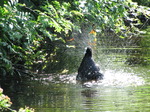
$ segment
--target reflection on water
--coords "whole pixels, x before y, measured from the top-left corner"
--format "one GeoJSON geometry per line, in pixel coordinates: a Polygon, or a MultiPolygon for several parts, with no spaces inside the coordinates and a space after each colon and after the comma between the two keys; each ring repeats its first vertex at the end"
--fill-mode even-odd
{"type": "MultiPolygon", "coordinates": [[[[105,79],[99,82],[88,82],[82,85],[76,82],[75,78],[77,74],[61,75],[57,75],[49,74],[42,76],[45,78],[36,78],[32,81],[29,81],[25,83],[19,84],[18,87],[19,89],[11,93],[6,93],[12,98],[12,102],[14,102],[13,106],[14,108],[18,108],[25,105],[36,109],[36,112],[86,112],[90,111],[94,112],[107,111],[114,112],[118,111],[122,112],[131,111],[150,111],[149,104],[150,106],[150,86],[148,85],[148,81],[147,81],[142,78],[150,78],[146,76],[142,76],[142,74],[138,75],[131,73],[123,73],[120,71],[117,72],[109,70],[105,73],[105,79]],[[87,86],[82,86],[85,85],[87,86]]],[[[143,71],[148,70],[145,68],[141,68],[143,71]]]]}
{"type": "Polygon", "coordinates": [[[33,80],[29,80],[25,82],[16,84],[15,87],[11,86],[12,87],[5,86],[5,94],[11,97],[13,104],[13,108],[18,108],[26,105],[33,108],[38,112],[102,112],[128,112],[132,111],[141,112],[149,112],[150,110],[150,73],[149,66],[145,67],[141,66],[129,66],[125,64],[126,55],[122,53],[118,53],[114,55],[109,55],[110,51],[105,57],[104,61],[103,56],[95,55],[96,62],[101,65],[101,70],[104,74],[104,80],[96,82],[87,82],[83,84],[76,82],[76,77],[77,73],[60,75],[58,74],[39,74],[39,78],[33,78],[33,80]],[[8,92],[7,89],[8,88],[8,92]]]}

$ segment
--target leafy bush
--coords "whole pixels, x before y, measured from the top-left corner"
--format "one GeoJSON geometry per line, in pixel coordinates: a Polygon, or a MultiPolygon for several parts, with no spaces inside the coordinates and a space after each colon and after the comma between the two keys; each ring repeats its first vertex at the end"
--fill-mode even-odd
{"type": "Polygon", "coordinates": [[[9,97],[3,94],[1,93],[3,93],[3,89],[0,88],[0,110],[4,111],[5,110],[6,110],[11,106],[12,102],[11,102],[9,97]]]}
{"type": "Polygon", "coordinates": [[[94,24],[95,30],[99,31],[99,33],[103,33],[103,31],[111,31],[118,35],[118,36],[122,38],[131,36],[138,35],[141,33],[140,31],[142,27],[142,25],[146,25],[145,23],[141,23],[141,19],[143,19],[144,18],[139,18],[139,16],[145,16],[145,19],[147,20],[150,18],[149,11],[150,13],[150,8],[143,6],[138,6],[137,3],[135,3],[130,0],[122,0],[118,1],[110,0],[84,0],[86,1],[79,0],[78,4],[80,9],[84,16],[84,22],[87,22],[87,24],[91,23],[90,25],[94,24]],[[141,27],[138,27],[139,26],[141,27]]]}
{"type": "MultiPolygon", "coordinates": [[[[3,112],[5,112],[9,110],[11,112],[17,112],[16,110],[13,110],[10,108],[12,104],[12,102],[11,102],[9,97],[3,94],[3,90],[4,89],[0,88],[0,108],[1,112],[5,111],[3,112]]],[[[29,112],[34,112],[34,109],[28,108],[30,107],[26,107],[24,108],[20,108],[18,112],[29,112]]]]}
{"type": "Polygon", "coordinates": [[[11,0],[8,4],[4,4],[4,5],[5,6],[0,8],[3,9],[3,12],[1,12],[0,23],[1,34],[0,37],[0,53],[1,51],[0,59],[0,63],[4,63],[0,65],[0,68],[3,75],[10,74],[11,76],[14,74],[20,75],[20,72],[23,72],[24,67],[23,66],[25,62],[27,52],[31,52],[31,48],[30,47],[32,44],[33,40],[34,40],[36,35],[35,28],[35,23],[31,20],[30,13],[26,12],[19,11],[19,9],[17,6],[18,1],[16,0],[11,0]]]}
{"type": "Polygon", "coordinates": [[[9,4],[4,4],[4,7],[0,7],[2,9],[0,15],[0,30],[1,28],[0,39],[0,71],[4,78],[8,73],[10,77],[11,76],[15,75],[15,77],[21,77],[22,74],[27,74],[24,70],[31,68],[31,65],[40,63],[47,60],[45,58],[56,53],[56,47],[55,45],[58,41],[65,42],[65,36],[67,36],[72,29],[72,22],[66,19],[65,20],[66,10],[69,6],[69,4],[65,3],[61,5],[58,1],[53,3],[58,6],[56,8],[52,5],[48,3],[44,6],[42,8],[43,11],[29,9],[37,14],[37,21],[36,18],[29,12],[24,12],[23,13],[22,8],[28,8],[24,5],[18,3],[18,0],[9,0],[11,1],[7,3],[9,4]]]}
{"type": "MultiPolygon", "coordinates": [[[[141,34],[141,29],[149,24],[148,20],[150,16],[148,7],[140,6],[130,0],[122,0],[118,1],[112,0],[72,0],[72,2],[67,2],[64,0],[51,0],[53,1],[44,0],[44,3],[38,6],[38,8],[34,6],[35,0],[32,4],[32,8],[29,1],[24,2],[27,4],[21,4],[16,0],[11,0],[7,2],[5,1],[3,6],[0,7],[0,73],[3,77],[10,76],[20,77],[24,74],[28,74],[25,69],[30,69],[34,66],[35,71],[40,68],[42,69],[46,68],[45,63],[52,62],[57,62],[56,57],[59,50],[63,47],[65,49],[72,38],[79,38],[75,40],[77,43],[83,40],[78,37],[86,30],[93,30],[94,34],[101,34],[106,33],[111,31],[119,37],[123,38],[141,34]],[[146,22],[142,20],[144,16],[146,22]],[[76,33],[77,31],[77,35],[73,35],[76,33]]],[[[99,35],[96,37],[99,38],[99,35]]],[[[41,3],[39,0],[39,4],[41,3]]]]}

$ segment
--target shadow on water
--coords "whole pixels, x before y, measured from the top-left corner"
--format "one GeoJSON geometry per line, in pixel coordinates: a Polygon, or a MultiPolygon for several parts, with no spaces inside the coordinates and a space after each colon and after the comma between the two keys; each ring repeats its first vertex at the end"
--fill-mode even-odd
{"type": "Polygon", "coordinates": [[[73,48],[68,50],[64,52],[64,54],[59,56],[59,58],[62,57],[58,63],[59,67],[51,67],[51,69],[57,68],[62,74],[49,74],[51,73],[43,74],[39,74],[31,80],[27,80],[23,82],[17,82],[12,85],[12,83],[3,86],[5,94],[7,94],[12,100],[13,104],[13,108],[16,109],[20,107],[27,106],[34,108],[38,112],[96,112],[105,111],[114,112],[118,111],[122,112],[131,111],[140,111],[149,112],[150,110],[150,78],[150,73],[149,66],[140,65],[134,64],[129,64],[129,58],[128,53],[132,56],[137,55],[137,52],[133,53],[136,50],[133,48],[121,48],[111,47],[107,48],[103,46],[104,47],[93,47],[94,53],[94,58],[96,62],[100,65],[101,71],[104,75],[104,80],[96,82],[87,82],[83,84],[76,82],[76,77],[77,73],[76,72],[84,54],[84,47],[82,50],[80,49],[73,50],[73,48]],[[73,68],[73,73],[69,72],[73,68]]]}

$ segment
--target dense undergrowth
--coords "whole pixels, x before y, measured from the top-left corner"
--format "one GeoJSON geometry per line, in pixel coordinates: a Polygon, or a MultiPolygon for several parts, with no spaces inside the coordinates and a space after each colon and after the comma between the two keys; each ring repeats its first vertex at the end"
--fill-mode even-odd
{"type": "Polygon", "coordinates": [[[107,32],[111,32],[116,35],[116,38],[125,38],[138,37],[138,35],[145,33],[147,28],[150,23],[150,9],[146,6],[141,6],[136,3],[129,0],[73,0],[69,1],[61,0],[45,0],[41,2],[36,0],[25,1],[11,0],[4,0],[4,2],[1,2],[0,11],[0,73],[2,78],[13,77],[18,77],[18,78],[32,74],[28,71],[41,72],[48,67],[46,63],[57,64],[57,54],[61,52],[61,49],[73,49],[80,46],[77,42],[84,41],[81,35],[84,33],[85,29],[88,36],[88,32],[94,35],[95,41],[99,38],[99,34],[104,36],[107,32]],[[70,43],[71,41],[75,41],[75,43],[70,43]]]}

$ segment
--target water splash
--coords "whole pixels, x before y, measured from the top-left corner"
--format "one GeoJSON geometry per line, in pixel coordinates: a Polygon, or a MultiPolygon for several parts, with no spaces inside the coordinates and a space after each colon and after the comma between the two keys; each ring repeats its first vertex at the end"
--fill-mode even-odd
{"type": "MultiPolygon", "coordinates": [[[[145,84],[145,82],[143,78],[136,75],[137,74],[132,73],[128,73],[121,71],[117,71],[117,72],[113,70],[106,70],[105,74],[104,75],[104,79],[96,82],[94,81],[93,81],[82,83],[82,86],[85,87],[101,86],[105,86],[105,87],[109,86],[120,87],[137,86],[140,86],[145,84]]],[[[59,83],[74,84],[78,84],[78,82],[76,80],[76,73],[74,74],[69,74],[61,75],[57,74],[54,75],[50,74],[46,76],[48,77],[42,78],[42,81],[43,83],[48,82],[59,83]]]]}
{"type": "Polygon", "coordinates": [[[104,80],[99,83],[99,85],[110,86],[122,86],[120,87],[129,86],[139,86],[144,84],[145,82],[143,78],[136,75],[137,74],[131,73],[126,73],[122,71],[114,72],[116,71],[111,70],[107,70],[105,73],[105,75],[104,80]]]}

